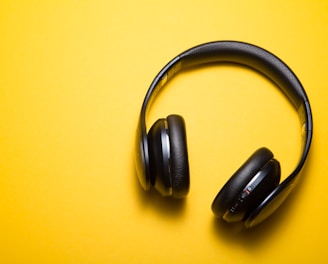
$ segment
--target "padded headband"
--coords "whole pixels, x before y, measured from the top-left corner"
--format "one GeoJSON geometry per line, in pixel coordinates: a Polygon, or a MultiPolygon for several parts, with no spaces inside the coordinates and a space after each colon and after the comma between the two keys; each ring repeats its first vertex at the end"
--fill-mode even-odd
{"type": "Polygon", "coordinates": [[[232,41],[218,41],[203,44],[192,48],[180,54],[170,61],[157,75],[149,87],[142,106],[137,130],[136,143],[136,163],[138,176],[142,185],[146,190],[150,188],[149,184],[150,174],[147,168],[149,168],[149,159],[146,122],[146,114],[148,107],[157,94],[164,85],[169,80],[176,74],[181,71],[192,67],[205,65],[211,63],[218,63],[222,62],[231,63],[235,63],[247,66],[259,72],[274,82],[287,97],[298,112],[304,129],[303,142],[303,148],[299,162],[295,169],[263,203],[263,207],[269,202],[273,200],[283,200],[288,194],[296,178],[303,166],[309,151],[312,137],[312,131],[313,127],[311,110],[306,93],[299,80],[289,67],[277,57],[271,53],[259,47],[247,43],[232,41]]]}

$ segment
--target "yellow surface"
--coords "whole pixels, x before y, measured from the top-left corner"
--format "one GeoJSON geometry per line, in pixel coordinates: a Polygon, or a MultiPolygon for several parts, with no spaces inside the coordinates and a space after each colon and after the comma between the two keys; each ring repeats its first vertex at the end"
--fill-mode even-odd
{"type": "Polygon", "coordinates": [[[30,1],[2,1],[0,5],[0,235],[0,263],[322,263],[327,262],[328,215],[327,211],[328,101],[328,4],[327,0],[301,1],[223,1],[219,0],[191,1],[97,1],[30,1]],[[177,54],[195,45],[209,41],[227,39],[245,41],[264,47],[282,58],[295,72],[305,87],[312,105],[315,126],[313,143],[309,159],[300,185],[278,212],[262,225],[252,230],[243,230],[238,226],[229,226],[215,219],[210,209],[213,198],[229,177],[257,147],[268,146],[282,165],[282,179],[295,167],[300,147],[300,127],[296,112],[274,86],[258,74],[243,68],[227,66],[216,66],[181,74],[170,83],[154,104],[147,120],[148,124],[171,113],[182,114],[186,119],[191,173],[191,191],[184,201],[176,202],[162,198],[154,192],[145,193],[138,183],[133,163],[134,137],[140,107],[148,86],[161,67],[177,54]]]}

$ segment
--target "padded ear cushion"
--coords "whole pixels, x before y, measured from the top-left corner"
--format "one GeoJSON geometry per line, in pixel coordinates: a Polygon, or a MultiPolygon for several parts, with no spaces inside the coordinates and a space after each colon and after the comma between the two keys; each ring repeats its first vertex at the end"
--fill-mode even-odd
{"type": "Polygon", "coordinates": [[[157,190],[164,196],[168,196],[171,195],[172,189],[172,185],[170,173],[170,156],[169,137],[167,129],[167,121],[164,119],[158,119],[153,125],[149,131],[147,136],[149,152],[150,181],[151,185],[157,190]]]}
{"type": "Polygon", "coordinates": [[[170,169],[172,184],[172,196],[175,198],[182,198],[186,196],[189,190],[190,183],[189,174],[188,155],[186,139],[186,134],[185,123],[182,117],[177,115],[169,115],[167,118],[168,126],[168,130],[170,141],[170,169]]]}
{"type": "Polygon", "coordinates": [[[260,170],[266,164],[273,158],[272,152],[266,148],[261,148],[254,152],[251,156],[231,177],[217,195],[213,202],[212,206],[212,210],[217,217],[223,217],[223,216],[227,209],[229,209],[237,196],[243,191],[243,189],[250,181],[260,170]]]}

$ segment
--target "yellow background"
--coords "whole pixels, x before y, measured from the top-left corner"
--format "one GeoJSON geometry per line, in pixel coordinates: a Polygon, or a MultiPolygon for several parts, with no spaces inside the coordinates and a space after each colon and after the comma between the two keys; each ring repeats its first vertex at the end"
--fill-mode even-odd
{"type": "Polygon", "coordinates": [[[301,1],[274,0],[230,1],[213,0],[195,1],[143,1],[94,0],[28,1],[2,1],[0,7],[0,263],[311,263],[323,263],[328,261],[327,253],[328,221],[327,205],[328,165],[327,159],[328,109],[328,4],[327,0],[301,1]],[[266,222],[254,229],[244,230],[239,226],[229,226],[216,219],[209,208],[213,198],[229,177],[256,148],[265,146],[271,149],[282,165],[282,179],[295,167],[300,150],[300,127],[297,114],[280,92],[263,77],[245,68],[219,65],[183,73],[173,79],[155,102],[147,119],[148,124],[171,113],[182,114],[186,120],[191,174],[191,191],[183,202],[164,199],[154,192],[144,192],[138,183],[134,167],[134,137],[140,107],[148,86],[158,71],[175,55],[195,45],[214,40],[237,40],[249,42],[268,49],[284,60],[298,76],[307,91],[312,107],[315,125],[312,149],[300,184],[279,211],[266,222]]]}

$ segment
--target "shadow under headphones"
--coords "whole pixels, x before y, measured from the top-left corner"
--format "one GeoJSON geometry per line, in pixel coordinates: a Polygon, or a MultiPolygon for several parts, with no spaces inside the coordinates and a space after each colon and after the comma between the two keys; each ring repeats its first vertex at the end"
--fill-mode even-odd
{"type": "Polygon", "coordinates": [[[183,118],[177,115],[170,115],[165,119],[160,119],[155,122],[147,134],[146,119],[146,114],[148,107],[159,91],[174,75],[183,70],[212,63],[224,62],[245,65],[261,73],[275,83],[288,98],[298,112],[303,128],[303,142],[302,152],[297,166],[287,178],[280,184],[280,164],[273,156],[272,152],[266,148],[261,148],[254,152],[251,156],[233,175],[219,192],[212,203],[212,211],[218,217],[228,222],[244,222],[246,227],[251,227],[261,222],[274,212],[286,198],[295,185],[305,162],[310,148],[313,128],[311,109],[306,93],[299,80],[288,66],[273,54],[259,47],[247,43],[232,41],[217,41],[207,43],[191,48],[172,59],[157,75],[151,84],[143,102],[137,128],[136,143],[136,167],[139,180],[143,188],[148,191],[151,185],[164,196],[171,196],[175,198],[182,198],[186,196],[189,190],[189,171],[185,124],[183,118]]]}

